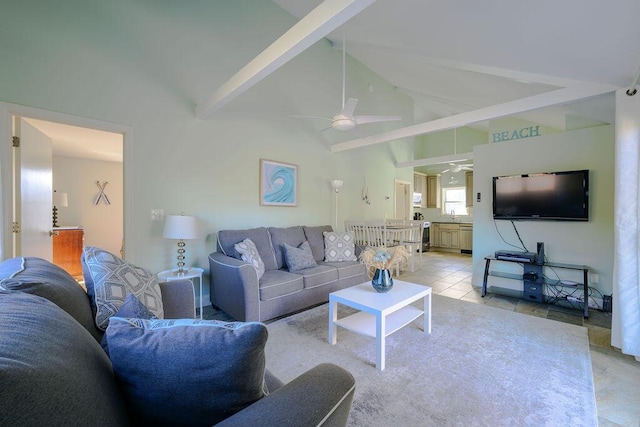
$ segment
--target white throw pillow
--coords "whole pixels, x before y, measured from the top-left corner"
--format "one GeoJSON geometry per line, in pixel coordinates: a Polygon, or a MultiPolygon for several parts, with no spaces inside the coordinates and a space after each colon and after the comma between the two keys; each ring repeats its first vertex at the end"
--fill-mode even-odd
{"type": "Polygon", "coordinates": [[[323,232],[325,248],[325,261],[329,262],[354,261],[358,260],[355,254],[355,236],[353,232],[349,231],[344,233],[332,232],[323,232]]]}
{"type": "Polygon", "coordinates": [[[258,280],[262,277],[265,271],[265,266],[259,254],[254,242],[251,239],[247,238],[240,242],[234,245],[235,250],[241,255],[241,259],[246,262],[251,263],[256,270],[258,275],[258,280]]]}

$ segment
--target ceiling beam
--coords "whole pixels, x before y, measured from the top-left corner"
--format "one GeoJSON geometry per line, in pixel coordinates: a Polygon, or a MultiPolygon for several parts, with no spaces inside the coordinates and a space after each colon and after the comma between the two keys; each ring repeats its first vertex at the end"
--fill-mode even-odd
{"type": "Polygon", "coordinates": [[[331,152],[339,152],[411,137],[423,134],[427,134],[459,127],[479,122],[513,115],[541,108],[563,104],[615,91],[620,88],[614,86],[589,83],[580,83],[572,86],[500,104],[482,108],[435,120],[406,127],[379,134],[335,144],[331,146],[331,152]]]}
{"type": "Polygon", "coordinates": [[[436,165],[469,160],[473,160],[473,152],[469,152],[465,153],[461,153],[421,159],[405,162],[396,162],[396,168],[415,167],[436,165]]]}
{"type": "Polygon", "coordinates": [[[226,104],[275,71],[287,62],[350,19],[377,0],[325,0],[272,44],[246,65],[213,93],[207,100],[196,107],[196,117],[201,118],[207,118],[226,104]]]}
{"type": "Polygon", "coordinates": [[[487,66],[478,64],[426,56],[400,46],[386,46],[360,42],[355,41],[351,41],[349,51],[354,58],[358,59],[358,49],[371,51],[379,53],[384,51],[393,53],[396,55],[410,57],[418,61],[422,64],[483,74],[512,80],[516,82],[530,84],[534,83],[561,88],[588,82],[578,80],[539,74],[497,67],[487,66]]]}

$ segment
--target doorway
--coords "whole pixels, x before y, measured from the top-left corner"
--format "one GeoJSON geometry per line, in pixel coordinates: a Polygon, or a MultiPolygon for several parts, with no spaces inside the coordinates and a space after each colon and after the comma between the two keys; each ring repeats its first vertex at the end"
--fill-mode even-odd
{"type": "MultiPolygon", "coordinates": [[[[107,123],[9,104],[0,104],[0,130],[5,136],[8,132],[12,137],[17,129],[16,123],[31,127],[51,142],[51,160],[48,174],[50,178],[47,190],[48,198],[39,208],[46,212],[46,220],[42,221],[43,231],[36,235],[47,246],[52,247],[53,217],[53,189],[66,194],[68,202],[57,209],[58,226],[84,229],[83,245],[99,246],[115,254],[121,254],[126,241],[124,237],[126,228],[125,213],[125,184],[124,180],[127,154],[127,140],[130,140],[130,129],[107,123]]],[[[21,137],[20,148],[0,149],[2,153],[2,213],[3,219],[2,242],[2,258],[21,255],[28,256],[32,255],[22,244],[20,221],[23,217],[20,207],[24,202],[16,175],[12,173],[12,161],[15,151],[23,150],[28,141],[21,137]]],[[[40,177],[47,177],[46,168],[41,168],[40,177]]],[[[45,258],[53,261],[52,256],[45,258]]]]}
{"type": "Polygon", "coordinates": [[[412,199],[411,182],[395,179],[394,184],[395,191],[394,206],[394,219],[411,220],[411,207],[412,199]]]}

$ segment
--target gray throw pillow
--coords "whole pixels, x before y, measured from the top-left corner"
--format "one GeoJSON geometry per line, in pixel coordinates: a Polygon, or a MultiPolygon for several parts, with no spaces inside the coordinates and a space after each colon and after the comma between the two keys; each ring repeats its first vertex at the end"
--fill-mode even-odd
{"type": "Polygon", "coordinates": [[[267,330],[264,324],[256,322],[225,322],[193,319],[159,320],[126,319],[113,316],[106,331],[108,339],[110,356],[117,379],[120,383],[131,412],[132,425],[169,425],[196,426],[214,425],[265,396],[265,347],[267,339],[267,330]]]}
{"type": "MultiPolygon", "coordinates": [[[[114,316],[115,317],[145,319],[157,319],[154,315],[132,294],[128,294],[123,304],[114,316]]],[[[109,354],[108,343],[108,338],[106,334],[104,334],[101,342],[101,346],[107,354],[109,354]]]]}
{"type": "Polygon", "coordinates": [[[241,255],[242,260],[251,264],[256,269],[259,280],[264,274],[265,270],[265,266],[259,254],[255,244],[251,239],[247,238],[241,242],[234,245],[235,250],[241,255]]]}
{"type": "Polygon", "coordinates": [[[105,330],[111,317],[118,311],[124,302],[127,294],[132,293],[158,318],[163,318],[163,306],[160,288],[156,276],[149,271],[126,261],[104,250],[87,245],[84,250],[81,258],[86,287],[95,313],[95,322],[98,328],[105,330]]]}
{"type": "Polygon", "coordinates": [[[330,262],[355,261],[357,260],[355,253],[355,236],[353,232],[349,231],[344,233],[334,232],[324,232],[325,250],[325,261],[330,262]]]}
{"type": "Polygon", "coordinates": [[[293,272],[308,268],[318,266],[313,256],[309,243],[306,241],[296,248],[286,243],[283,244],[285,261],[289,271],[293,272]]]}

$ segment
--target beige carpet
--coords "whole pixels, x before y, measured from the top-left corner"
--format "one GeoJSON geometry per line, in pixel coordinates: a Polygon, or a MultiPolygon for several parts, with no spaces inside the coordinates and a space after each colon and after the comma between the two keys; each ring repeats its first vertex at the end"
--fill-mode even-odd
{"type": "MultiPolygon", "coordinates": [[[[597,426],[597,416],[588,340],[586,328],[433,295],[432,335],[425,335],[420,328],[422,318],[387,337],[386,370],[381,372],[375,368],[375,341],[371,338],[363,337],[339,328],[337,345],[327,344],[328,304],[268,324],[267,364],[273,373],[285,382],[321,362],[332,362],[349,370],[356,378],[356,392],[349,423],[353,426],[597,426]]],[[[353,311],[340,305],[339,317],[353,311]]]]}

